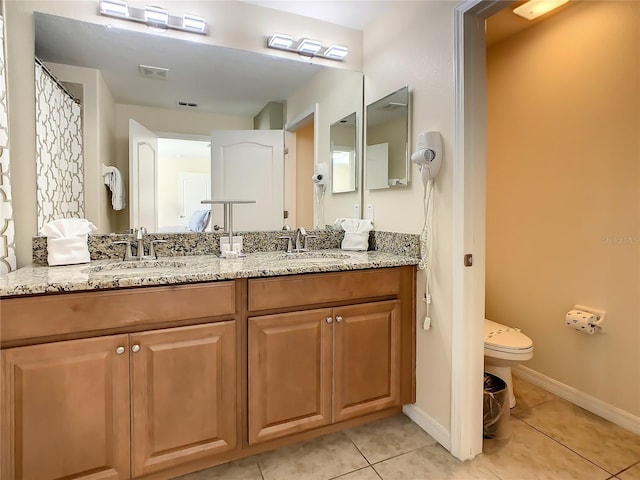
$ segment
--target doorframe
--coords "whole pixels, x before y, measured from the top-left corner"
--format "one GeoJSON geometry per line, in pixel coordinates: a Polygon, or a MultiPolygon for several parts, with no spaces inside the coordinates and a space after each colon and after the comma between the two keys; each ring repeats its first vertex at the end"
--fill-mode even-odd
{"type": "Polygon", "coordinates": [[[450,452],[461,461],[471,459],[482,452],[483,378],[484,350],[483,331],[485,283],[486,165],[485,151],[486,135],[485,115],[486,91],[485,84],[486,62],[485,19],[512,3],[499,0],[464,0],[454,8],[455,115],[453,173],[453,243],[452,247],[453,261],[451,388],[451,432],[450,452]],[[465,267],[463,260],[465,254],[473,254],[473,267],[465,267]]]}

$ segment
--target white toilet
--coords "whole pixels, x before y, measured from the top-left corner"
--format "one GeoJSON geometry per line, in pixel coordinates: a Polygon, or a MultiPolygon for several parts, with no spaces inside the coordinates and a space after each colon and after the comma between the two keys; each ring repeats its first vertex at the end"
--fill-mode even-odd
{"type": "Polygon", "coordinates": [[[510,408],[515,407],[516,403],[513,387],[511,367],[516,365],[524,361],[530,360],[533,356],[533,341],[517,328],[513,328],[485,319],[484,328],[484,353],[485,371],[501,378],[507,385],[510,403],[510,408]]]}

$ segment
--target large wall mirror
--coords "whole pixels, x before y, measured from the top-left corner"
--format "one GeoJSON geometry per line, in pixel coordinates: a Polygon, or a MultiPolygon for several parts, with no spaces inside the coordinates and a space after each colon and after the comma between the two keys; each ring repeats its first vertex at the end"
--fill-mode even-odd
{"type": "Polygon", "coordinates": [[[330,128],[331,162],[331,189],[332,193],[339,193],[352,192],[356,191],[357,183],[358,161],[358,134],[356,122],[356,113],[354,112],[349,115],[332,124],[330,128]]]}
{"type": "Polygon", "coordinates": [[[409,92],[408,87],[404,87],[368,105],[366,109],[366,150],[365,154],[366,168],[366,176],[365,189],[384,189],[407,186],[409,182],[409,152],[408,148],[409,124],[409,92]]]}
{"type": "MultiPolygon", "coordinates": [[[[276,194],[284,198],[285,215],[280,214],[282,222],[273,228],[302,226],[312,228],[311,220],[296,220],[295,213],[313,209],[313,191],[310,174],[302,176],[295,172],[313,171],[313,160],[319,163],[330,157],[332,124],[339,118],[345,118],[354,125],[362,123],[362,72],[186,40],[169,36],[100,25],[34,11],[36,54],[61,81],[84,85],[83,106],[85,164],[95,162],[93,170],[98,172],[101,164],[118,167],[124,179],[125,190],[145,204],[151,201],[149,195],[139,192],[135,184],[129,185],[129,126],[132,119],[158,137],[160,146],[168,139],[178,139],[178,143],[159,155],[158,165],[170,164],[169,174],[159,173],[155,187],[147,182],[146,188],[156,188],[158,231],[168,231],[179,223],[186,225],[199,197],[191,195],[196,187],[216,199],[216,183],[205,184],[207,147],[216,131],[248,131],[281,130],[285,143],[293,137],[289,123],[315,107],[315,127],[311,128],[313,147],[304,159],[299,153],[294,162],[310,162],[311,166],[295,164],[285,154],[283,179],[276,194]],[[184,200],[181,206],[173,202],[175,198],[184,200]]],[[[334,195],[328,191],[325,201],[328,225],[336,218],[353,216],[354,201],[359,202],[360,195],[334,195]]],[[[338,192],[355,192],[361,183],[362,167],[354,147],[347,174],[335,177],[338,192]]],[[[124,210],[116,211],[105,201],[106,231],[121,232],[139,225],[130,225],[129,200],[124,210]]],[[[104,191],[105,199],[110,195],[100,178],[91,178],[85,174],[85,191],[97,188],[104,191]]],[[[355,128],[350,132],[358,138],[338,142],[345,148],[358,144],[363,130],[355,128]]],[[[239,187],[232,195],[236,199],[250,199],[252,191],[239,191],[239,187]]],[[[255,181],[235,182],[249,190],[255,181]]],[[[213,210],[211,225],[222,223],[213,210]]],[[[248,220],[238,228],[252,230],[252,226],[248,220]]],[[[234,210],[234,221],[239,219],[234,210]]]]}

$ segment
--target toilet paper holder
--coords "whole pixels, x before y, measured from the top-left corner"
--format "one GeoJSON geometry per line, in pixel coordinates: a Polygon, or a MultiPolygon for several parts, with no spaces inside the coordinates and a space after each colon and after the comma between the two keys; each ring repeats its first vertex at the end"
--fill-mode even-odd
{"type": "MultiPolygon", "coordinates": [[[[587,306],[581,305],[574,305],[573,309],[566,315],[568,319],[569,315],[575,311],[578,311],[593,316],[594,320],[589,321],[588,325],[593,328],[593,331],[585,333],[604,333],[602,325],[605,319],[606,315],[606,311],[587,306]]],[[[571,326],[568,321],[566,325],[571,326]]]]}

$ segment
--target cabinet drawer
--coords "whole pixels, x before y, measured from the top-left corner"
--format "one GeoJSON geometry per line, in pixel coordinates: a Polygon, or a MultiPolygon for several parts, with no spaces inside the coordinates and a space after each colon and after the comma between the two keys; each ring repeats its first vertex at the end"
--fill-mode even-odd
{"type": "Polygon", "coordinates": [[[168,287],[157,287],[101,292],[84,292],[25,298],[3,299],[0,303],[0,312],[2,319],[0,326],[0,337],[4,343],[21,339],[53,336],[73,333],[94,331],[154,323],[213,317],[234,314],[236,309],[235,281],[168,287]]]}
{"type": "Polygon", "coordinates": [[[385,296],[391,296],[399,294],[401,286],[401,270],[397,268],[382,268],[384,269],[367,270],[321,274],[298,275],[268,278],[254,279],[249,279],[248,296],[249,311],[253,311],[302,306],[385,296]]]}

